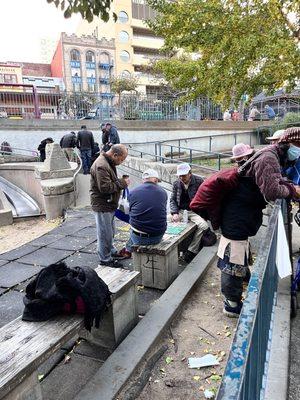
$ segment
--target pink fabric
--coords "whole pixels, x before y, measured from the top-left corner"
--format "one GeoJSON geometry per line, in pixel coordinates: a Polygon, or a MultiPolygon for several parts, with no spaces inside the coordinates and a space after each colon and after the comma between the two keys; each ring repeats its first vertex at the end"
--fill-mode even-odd
{"type": "MultiPolygon", "coordinates": [[[[83,299],[81,297],[77,297],[75,301],[76,303],[76,313],[83,314],[85,313],[85,305],[83,299]]],[[[66,303],[64,306],[64,312],[69,313],[71,312],[71,307],[69,303],[66,303]]]]}
{"type": "Polygon", "coordinates": [[[279,198],[295,197],[296,192],[292,184],[283,181],[279,159],[279,149],[277,145],[270,145],[261,151],[261,155],[251,162],[250,167],[246,171],[245,176],[253,177],[261,192],[268,201],[273,201],[279,198]]]}

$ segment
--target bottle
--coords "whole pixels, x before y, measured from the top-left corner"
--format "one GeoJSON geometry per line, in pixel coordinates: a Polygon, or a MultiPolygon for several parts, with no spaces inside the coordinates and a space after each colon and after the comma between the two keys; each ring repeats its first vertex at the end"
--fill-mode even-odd
{"type": "Polygon", "coordinates": [[[188,223],[188,212],[189,211],[185,210],[183,212],[183,223],[186,224],[188,223]]]}

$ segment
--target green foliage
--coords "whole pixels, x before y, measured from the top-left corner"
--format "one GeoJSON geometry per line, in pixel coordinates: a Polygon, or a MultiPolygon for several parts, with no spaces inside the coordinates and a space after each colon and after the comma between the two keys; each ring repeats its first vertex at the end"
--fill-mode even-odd
{"type": "MultiPolygon", "coordinates": [[[[109,20],[109,12],[112,0],[47,0],[48,3],[54,3],[56,7],[61,9],[64,13],[64,18],[69,18],[75,13],[80,13],[82,18],[90,22],[93,20],[94,16],[100,16],[101,19],[106,22],[109,20]]],[[[118,19],[115,13],[113,15],[115,21],[118,19]]]]}
{"type": "Polygon", "coordinates": [[[233,103],[237,104],[243,94],[247,93],[251,97],[263,90],[270,93],[283,86],[288,90],[295,87],[300,75],[300,2],[291,0],[180,0],[176,1],[162,0],[148,0],[149,5],[159,13],[155,21],[149,22],[150,28],[165,39],[165,51],[169,52],[176,51],[176,56],[157,62],[156,69],[164,74],[165,78],[175,89],[186,91],[186,98],[195,98],[202,95],[208,96],[216,102],[228,106],[233,103]],[[289,18],[292,12],[295,18],[289,18]]]}
{"type": "Polygon", "coordinates": [[[133,77],[124,78],[120,77],[115,77],[110,80],[110,83],[113,94],[114,93],[120,94],[125,91],[135,91],[137,86],[137,79],[133,77]]]}
{"type": "Polygon", "coordinates": [[[300,124],[300,113],[296,113],[288,112],[284,117],[282,121],[282,124],[286,125],[295,123],[299,124],[296,126],[299,126],[300,124]]]}

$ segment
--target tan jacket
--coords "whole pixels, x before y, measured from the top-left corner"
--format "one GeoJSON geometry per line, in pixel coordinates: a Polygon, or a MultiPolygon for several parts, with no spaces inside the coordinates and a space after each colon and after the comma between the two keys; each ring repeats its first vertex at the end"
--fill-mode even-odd
{"type": "Polygon", "coordinates": [[[93,164],[90,171],[91,173],[91,184],[90,188],[91,200],[91,204],[93,211],[100,212],[114,212],[117,208],[121,190],[127,187],[127,183],[123,178],[119,179],[117,176],[116,168],[107,156],[101,154],[96,160],[93,164]]]}

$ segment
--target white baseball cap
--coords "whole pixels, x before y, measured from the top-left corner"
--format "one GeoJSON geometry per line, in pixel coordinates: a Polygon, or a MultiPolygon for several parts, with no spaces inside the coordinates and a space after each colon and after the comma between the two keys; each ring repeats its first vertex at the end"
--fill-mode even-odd
{"type": "Polygon", "coordinates": [[[191,169],[190,165],[187,163],[182,163],[177,166],[177,176],[185,175],[189,173],[191,169]]]}
{"type": "Polygon", "coordinates": [[[159,179],[158,172],[156,170],[152,169],[148,169],[144,171],[142,175],[142,179],[152,178],[156,178],[159,179]]]}
{"type": "Polygon", "coordinates": [[[282,130],[277,130],[277,131],[273,133],[273,136],[267,137],[264,139],[269,140],[279,140],[285,131],[284,129],[280,129],[282,130]]]}

